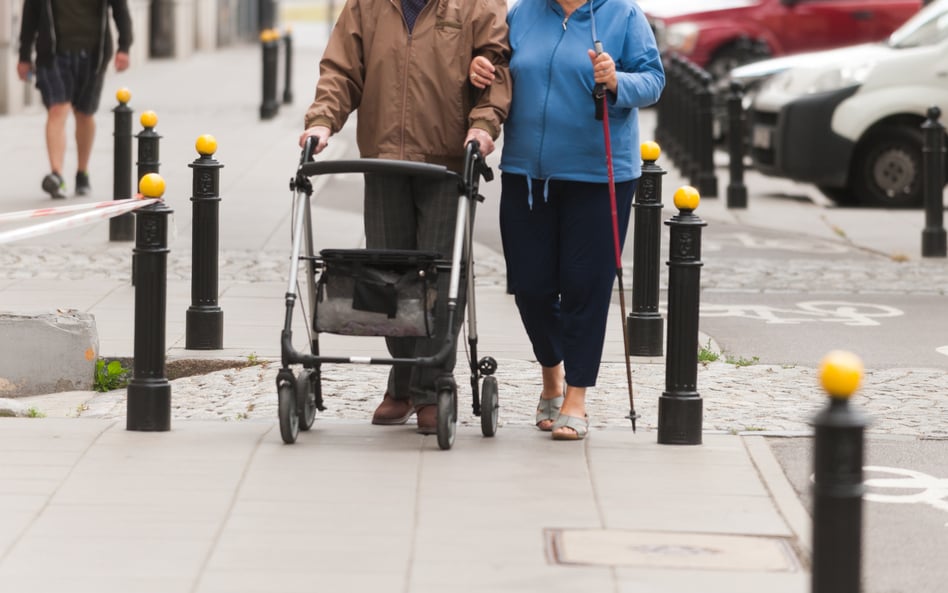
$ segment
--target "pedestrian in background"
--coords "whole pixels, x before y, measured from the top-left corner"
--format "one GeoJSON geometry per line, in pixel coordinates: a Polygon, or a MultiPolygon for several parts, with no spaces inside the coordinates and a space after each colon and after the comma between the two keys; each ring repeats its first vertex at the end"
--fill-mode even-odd
{"type": "MultiPolygon", "coordinates": [[[[510,104],[508,73],[509,48],[505,0],[464,1],[460,0],[348,0],[338,18],[320,62],[320,71],[314,101],[305,114],[305,130],[299,139],[301,148],[309,136],[316,139],[315,153],[324,150],[331,135],[339,132],[352,112],[358,109],[357,142],[361,157],[430,162],[462,174],[466,145],[476,139],[484,157],[492,151],[510,104]],[[468,83],[468,66],[475,56],[483,56],[496,70],[495,85],[480,92],[468,83]]],[[[365,173],[364,218],[367,249],[404,249],[439,252],[447,258],[452,251],[459,192],[456,181],[407,176],[365,173]]],[[[373,415],[372,423],[384,425],[404,424],[413,413],[417,413],[418,433],[435,434],[437,417],[435,380],[439,374],[454,370],[455,350],[443,369],[393,365],[383,399],[373,415]]],[[[434,338],[385,338],[390,354],[396,358],[414,358],[436,354],[444,342],[444,317],[434,338]]],[[[462,283],[458,296],[456,332],[463,320],[465,288],[462,283]]],[[[439,310],[446,315],[446,298],[438,301],[439,310]]]]}
{"type": "MultiPolygon", "coordinates": [[[[657,103],[666,79],[654,36],[635,0],[519,0],[509,12],[513,101],[504,129],[500,223],[509,284],[541,370],[542,386],[535,424],[558,440],[584,439],[590,423],[585,408],[586,390],[596,384],[604,342],[607,317],[616,274],[610,197],[603,125],[596,117],[595,85],[606,85],[620,238],[624,244],[636,183],[642,172],[639,151],[638,108],[657,103]],[[594,51],[596,41],[602,41],[602,54],[594,51]]],[[[474,86],[489,88],[495,74],[492,66],[475,57],[468,71],[474,86]]]]}
{"type": "Polygon", "coordinates": [[[105,75],[114,49],[109,20],[109,11],[118,33],[118,45],[114,61],[116,71],[122,72],[130,65],[128,52],[132,42],[132,26],[127,0],[24,0],[20,33],[17,72],[19,79],[27,82],[33,75],[47,112],[45,133],[50,172],[42,180],[41,188],[55,198],[65,198],[64,161],[67,141],[66,124],[70,110],[74,114],[77,155],[77,169],[75,179],[75,193],[79,196],[87,195],[91,190],[88,168],[95,135],[95,114],[98,108],[105,75]],[[36,53],[35,66],[33,59],[34,48],[36,53]]]}

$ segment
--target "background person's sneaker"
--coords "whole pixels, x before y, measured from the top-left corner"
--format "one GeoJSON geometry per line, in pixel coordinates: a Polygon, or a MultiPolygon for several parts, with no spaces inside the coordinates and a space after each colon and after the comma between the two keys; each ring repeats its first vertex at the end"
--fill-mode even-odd
{"type": "Polygon", "coordinates": [[[52,198],[57,199],[62,199],[66,198],[65,191],[65,185],[64,181],[60,175],[54,172],[44,176],[42,183],[42,188],[45,192],[49,193],[52,198]]]}
{"type": "Polygon", "coordinates": [[[88,174],[86,172],[76,171],[75,192],[77,196],[83,196],[88,195],[91,191],[91,187],[88,174]]]}

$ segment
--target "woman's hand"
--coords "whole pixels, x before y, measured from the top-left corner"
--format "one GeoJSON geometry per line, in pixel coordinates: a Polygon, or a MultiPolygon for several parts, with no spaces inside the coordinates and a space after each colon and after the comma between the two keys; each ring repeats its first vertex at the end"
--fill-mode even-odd
{"type": "Polygon", "coordinates": [[[484,56],[475,56],[472,60],[469,69],[469,79],[474,87],[483,89],[491,85],[494,79],[494,73],[495,69],[492,63],[484,56]]]}
{"type": "Polygon", "coordinates": [[[592,63],[594,72],[594,82],[604,84],[610,92],[616,93],[617,89],[617,76],[614,61],[608,53],[604,52],[597,55],[591,48],[588,53],[592,63]]]}
{"type": "Polygon", "coordinates": [[[303,148],[308,137],[314,137],[317,139],[313,154],[319,154],[328,144],[328,140],[331,134],[329,127],[317,125],[307,129],[303,132],[299,139],[299,146],[303,148]]]}

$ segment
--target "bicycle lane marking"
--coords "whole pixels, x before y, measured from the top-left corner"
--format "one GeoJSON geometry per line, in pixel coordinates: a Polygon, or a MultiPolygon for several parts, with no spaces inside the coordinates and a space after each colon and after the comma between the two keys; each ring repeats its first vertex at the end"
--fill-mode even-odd
{"type": "MultiPolygon", "coordinates": [[[[907,469],[881,466],[864,466],[864,471],[893,475],[897,477],[885,477],[871,478],[864,480],[865,488],[883,490],[887,489],[910,490],[916,491],[903,494],[886,494],[870,491],[864,495],[864,499],[869,501],[890,504],[928,504],[936,509],[948,512],[948,479],[935,477],[925,473],[907,469]]],[[[948,521],[944,524],[948,528],[948,521]]]]}

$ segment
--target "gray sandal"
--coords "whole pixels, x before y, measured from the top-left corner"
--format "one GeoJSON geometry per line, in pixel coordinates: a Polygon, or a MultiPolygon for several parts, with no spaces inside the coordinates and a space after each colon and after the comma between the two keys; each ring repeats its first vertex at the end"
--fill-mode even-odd
{"type": "Polygon", "coordinates": [[[559,396],[551,399],[540,398],[537,406],[536,419],[536,424],[539,429],[544,431],[548,431],[552,430],[552,426],[547,428],[541,428],[540,423],[548,420],[555,421],[559,414],[560,409],[564,401],[564,396],[559,396]]]}
{"type": "Polygon", "coordinates": [[[552,436],[553,440],[581,440],[585,438],[588,433],[589,427],[589,420],[587,416],[581,418],[579,417],[560,414],[554,422],[552,430],[565,427],[571,429],[573,433],[565,432],[553,432],[552,436]]]}

